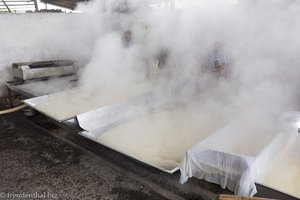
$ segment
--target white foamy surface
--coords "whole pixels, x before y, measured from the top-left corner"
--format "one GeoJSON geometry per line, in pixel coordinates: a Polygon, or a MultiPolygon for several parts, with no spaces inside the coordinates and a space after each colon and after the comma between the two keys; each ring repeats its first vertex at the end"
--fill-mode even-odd
{"type": "Polygon", "coordinates": [[[202,140],[224,125],[224,120],[214,112],[210,114],[201,111],[201,107],[198,111],[193,108],[179,108],[174,110],[167,110],[148,113],[138,119],[120,125],[102,134],[97,138],[98,142],[122,153],[146,163],[158,167],[169,170],[176,168],[182,160],[187,149],[188,149],[202,140]]]}
{"type": "Polygon", "coordinates": [[[119,86],[103,87],[88,89],[80,88],[76,88],[62,92],[49,95],[47,101],[45,101],[36,105],[35,109],[45,114],[58,121],[63,121],[74,117],[79,114],[83,113],[105,106],[113,104],[135,97],[139,96],[151,91],[152,86],[147,83],[143,84],[136,84],[119,86]]]}
{"type": "Polygon", "coordinates": [[[258,181],[262,184],[269,187],[283,192],[294,196],[300,198],[300,136],[298,136],[295,141],[293,145],[289,148],[287,152],[282,153],[282,154],[277,156],[274,161],[270,165],[267,174],[262,181],[258,181]]]}

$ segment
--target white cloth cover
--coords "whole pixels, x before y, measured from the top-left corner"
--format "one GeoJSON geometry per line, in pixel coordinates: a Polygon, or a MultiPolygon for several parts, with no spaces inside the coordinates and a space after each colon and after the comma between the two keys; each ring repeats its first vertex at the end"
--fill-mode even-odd
{"type": "Polygon", "coordinates": [[[232,191],[237,195],[246,196],[252,196],[257,192],[255,184],[256,179],[264,174],[268,168],[268,164],[274,157],[282,146],[285,138],[288,135],[282,132],[273,134],[266,138],[263,144],[253,148],[250,147],[255,145],[256,137],[263,137],[259,134],[254,134],[247,138],[242,132],[238,132],[238,135],[233,133],[240,121],[239,122],[235,122],[210,136],[187,151],[179,168],[181,172],[180,183],[185,183],[190,177],[194,176],[194,177],[218,184],[223,188],[227,188],[232,191]],[[236,149],[233,147],[239,144],[242,153],[237,153],[236,149]],[[248,151],[242,150],[248,148],[252,150],[246,150],[248,151]],[[253,137],[252,141],[248,139],[253,137]]]}
{"type": "Polygon", "coordinates": [[[231,190],[236,194],[243,195],[254,195],[256,192],[256,188],[254,182],[254,177],[253,170],[252,166],[254,162],[254,158],[249,157],[230,154],[210,149],[203,147],[197,147],[191,149],[187,151],[183,161],[180,167],[181,175],[180,182],[185,183],[188,179],[188,178],[193,176],[200,179],[204,179],[210,182],[218,184],[223,188],[227,188],[231,190]]]}

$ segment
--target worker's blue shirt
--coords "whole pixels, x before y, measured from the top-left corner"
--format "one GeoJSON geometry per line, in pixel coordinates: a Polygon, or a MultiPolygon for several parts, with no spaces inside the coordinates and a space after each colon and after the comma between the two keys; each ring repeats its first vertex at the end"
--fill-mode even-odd
{"type": "Polygon", "coordinates": [[[224,54],[223,50],[218,50],[216,51],[215,51],[213,55],[210,57],[209,64],[209,68],[212,70],[217,70],[221,64],[222,65],[227,64],[227,59],[225,53],[224,54]]]}

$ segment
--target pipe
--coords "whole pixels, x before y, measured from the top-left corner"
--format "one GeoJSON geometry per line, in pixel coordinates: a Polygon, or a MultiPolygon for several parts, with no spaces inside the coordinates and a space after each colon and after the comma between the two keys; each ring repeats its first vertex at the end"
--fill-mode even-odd
{"type": "Polygon", "coordinates": [[[0,115],[12,113],[20,110],[28,106],[25,104],[18,106],[14,108],[1,111],[0,110],[0,115]]]}

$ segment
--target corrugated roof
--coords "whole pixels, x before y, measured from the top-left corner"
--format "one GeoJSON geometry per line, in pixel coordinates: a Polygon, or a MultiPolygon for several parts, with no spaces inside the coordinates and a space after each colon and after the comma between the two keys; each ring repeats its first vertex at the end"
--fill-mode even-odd
{"type": "Polygon", "coordinates": [[[41,0],[42,2],[51,4],[62,7],[68,8],[73,10],[74,9],[75,9],[77,3],[79,2],[88,1],[86,0],[41,0]]]}

